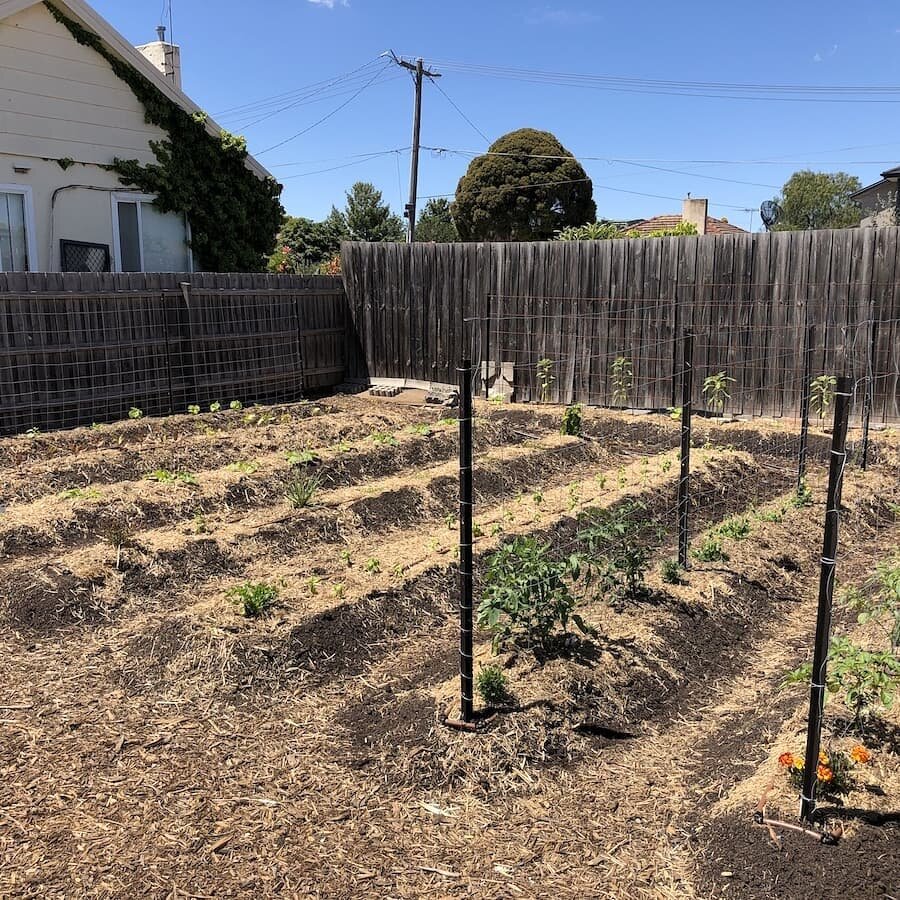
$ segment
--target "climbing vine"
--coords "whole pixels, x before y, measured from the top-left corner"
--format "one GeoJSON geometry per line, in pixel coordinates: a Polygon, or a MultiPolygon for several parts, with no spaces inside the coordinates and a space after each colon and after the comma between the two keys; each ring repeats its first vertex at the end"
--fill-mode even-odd
{"type": "Polygon", "coordinates": [[[165,131],[169,139],[149,142],[157,163],[145,165],[136,160],[114,159],[111,167],[125,184],[156,196],[155,205],[163,212],[184,212],[191,226],[191,245],[195,256],[206,269],[217,271],[263,271],[266,258],[274,248],[276,235],[285,215],[280,200],[281,187],[273,178],[260,179],[246,167],[247,149],[244,139],[224,131],[217,135],[209,134],[204,114],[191,115],[167,97],[140,72],[108,50],[99,37],[68,17],[49,0],[43,2],[55,20],[67,28],[77,42],[94,50],[108,62],[116,76],[128,85],[145,110],[145,120],[165,131]]]}

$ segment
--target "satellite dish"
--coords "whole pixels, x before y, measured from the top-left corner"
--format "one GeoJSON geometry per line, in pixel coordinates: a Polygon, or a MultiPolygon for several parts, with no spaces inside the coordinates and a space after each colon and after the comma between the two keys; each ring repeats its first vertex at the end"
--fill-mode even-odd
{"type": "Polygon", "coordinates": [[[760,215],[763,223],[769,232],[780,218],[782,213],[781,208],[778,203],[773,200],[767,200],[762,203],[760,209],[760,215]]]}

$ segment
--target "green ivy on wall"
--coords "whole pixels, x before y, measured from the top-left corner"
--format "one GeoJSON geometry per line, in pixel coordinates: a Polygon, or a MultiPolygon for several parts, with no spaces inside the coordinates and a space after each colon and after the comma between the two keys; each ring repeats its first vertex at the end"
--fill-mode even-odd
{"type": "Polygon", "coordinates": [[[67,28],[77,42],[94,50],[108,62],[116,76],[127,84],[144,108],[146,121],[166,131],[169,139],[149,142],[157,163],[144,165],[135,160],[115,159],[111,167],[125,184],[156,196],[155,205],[163,212],[180,212],[186,215],[191,227],[191,246],[196,259],[206,269],[225,272],[264,271],[266,257],[271,254],[284,214],[280,201],[281,186],[272,178],[259,179],[245,164],[248,155],[245,140],[223,131],[217,136],[208,133],[205,115],[192,115],[167,97],[140,72],[108,50],[99,37],[68,17],[49,0],[43,2],[55,20],[67,28]]]}

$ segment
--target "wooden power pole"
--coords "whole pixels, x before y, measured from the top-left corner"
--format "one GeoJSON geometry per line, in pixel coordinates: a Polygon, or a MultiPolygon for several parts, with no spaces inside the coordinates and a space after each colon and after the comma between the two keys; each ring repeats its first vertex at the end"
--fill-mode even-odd
{"type": "Polygon", "coordinates": [[[424,78],[439,78],[440,74],[425,68],[423,58],[418,58],[414,64],[396,56],[392,51],[391,56],[396,64],[413,72],[415,81],[415,95],[410,176],[409,198],[404,214],[408,221],[407,241],[412,244],[415,240],[415,232],[417,212],[417,193],[421,124],[422,92],[424,78]]]}

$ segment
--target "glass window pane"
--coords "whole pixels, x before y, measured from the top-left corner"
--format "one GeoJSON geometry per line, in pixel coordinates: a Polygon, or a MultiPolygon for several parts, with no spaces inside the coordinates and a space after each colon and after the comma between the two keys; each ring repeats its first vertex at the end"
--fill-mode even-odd
{"type": "Polygon", "coordinates": [[[162,213],[150,203],[143,202],[141,211],[143,234],[144,270],[148,272],[187,272],[189,268],[188,263],[188,249],[184,215],[174,213],[162,213]]]}
{"type": "Polygon", "coordinates": [[[122,272],[141,272],[140,245],[137,202],[118,202],[119,240],[122,272]]]}
{"type": "Polygon", "coordinates": [[[15,193],[0,193],[0,271],[27,271],[28,267],[25,222],[25,199],[23,194],[15,193]]]}

